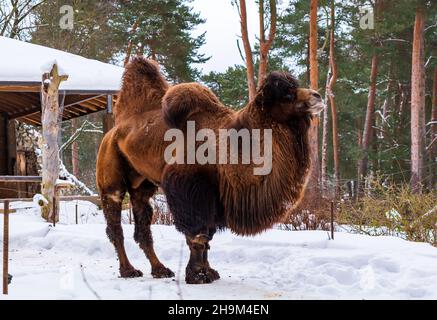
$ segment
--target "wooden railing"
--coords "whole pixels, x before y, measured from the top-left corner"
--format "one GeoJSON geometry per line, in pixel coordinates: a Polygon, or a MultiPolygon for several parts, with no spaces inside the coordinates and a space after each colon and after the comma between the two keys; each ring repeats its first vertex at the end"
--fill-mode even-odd
{"type": "MultiPolygon", "coordinates": [[[[9,236],[9,215],[11,211],[9,207],[10,202],[15,201],[27,201],[32,202],[34,198],[23,198],[19,199],[0,199],[0,202],[4,202],[4,208],[2,213],[4,218],[3,221],[3,270],[3,294],[7,295],[8,293],[9,276],[8,271],[9,236]]],[[[58,196],[58,190],[64,188],[70,187],[72,185],[67,181],[64,183],[59,181],[56,185],[56,189],[54,202],[53,219],[53,226],[56,225],[57,210],[56,205],[57,201],[65,201],[80,200],[93,202],[97,205],[101,204],[98,196],[58,196]]],[[[0,176],[0,182],[19,183],[42,183],[42,177],[38,176],[0,176]]],[[[76,223],[77,221],[77,211],[76,213],[76,223]]]]}

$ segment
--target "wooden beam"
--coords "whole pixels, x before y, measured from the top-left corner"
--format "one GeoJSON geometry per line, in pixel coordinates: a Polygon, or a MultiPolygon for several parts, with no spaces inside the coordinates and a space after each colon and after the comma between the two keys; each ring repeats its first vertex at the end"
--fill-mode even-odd
{"type": "Polygon", "coordinates": [[[73,117],[79,117],[83,115],[83,112],[78,112],[77,109],[72,106],[68,107],[70,108],[64,109],[64,117],[66,116],[65,112],[72,114],[73,114],[73,117]]]}
{"type": "Polygon", "coordinates": [[[39,105],[40,103],[38,94],[34,93],[16,92],[0,92],[0,96],[1,100],[10,102],[14,105],[20,104],[21,105],[39,105]]]}
{"type": "Polygon", "coordinates": [[[91,110],[96,111],[103,110],[100,107],[90,103],[88,100],[87,102],[83,102],[79,104],[79,105],[91,110]]]}
{"type": "Polygon", "coordinates": [[[39,92],[40,85],[36,86],[21,86],[15,85],[13,86],[0,86],[0,92],[39,92]]]}
{"type": "Polygon", "coordinates": [[[79,104],[75,104],[77,105],[70,106],[69,109],[76,110],[74,111],[78,112],[82,114],[86,114],[91,112],[89,111],[95,112],[92,110],[89,109],[91,108],[88,108],[79,104]]]}
{"type": "MultiPolygon", "coordinates": [[[[0,92],[40,92],[41,82],[33,81],[34,82],[18,81],[0,81],[0,92]]],[[[98,90],[92,90],[80,89],[78,90],[74,89],[72,90],[65,90],[66,94],[71,95],[71,94],[88,95],[117,95],[119,92],[119,90],[106,90],[102,89],[98,90]]]]}
{"type": "Polygon", "coordinates": [[[24,117],[18,120],[25,122],[26,122],[35,126],[41,126],[41,124],[39,120],[36,120],[29,117],[24,117]]]}
{"type": "Polygon", "coordinates": [[[94,97],[94,98],[86,100],[87,101],[83,101],[77,104],[85,104],[90,105],[97,108],[100,108],[102,104],[105,105],[105,103],[102,103],[94,97]]]}
{"type": "Polygon", "coordinates": [[[34,183],[41,183],[42,181],[42,177],[40,176],[0,176],[0,182],[12,182],[23,183],[27,182],[34,183]]]}
{"type": "Polygon", "coordinates": [[[20,112],[14,113],[10,116],[10,119],[17,119],[22,117],[29,116],[33,115],[38,114],[42,111],[41,110],[40,106],[33,106],[33,108],[30,108],[20,112]]]}
{"type": "MultiPolygon", "coordinates": [[[[100,196],[95,195],[97,196],[59,196],[59,200],[62,201],[78,201],[76,200],[83,201],[88,201],[93,203],[97,205],[101,205],[101,200],[100,196]]],[[[9,199],[0,199],[0,203],[4,203],[5,201],[16,202],[33,202],[33,198],[18,198],[16,199],[13,198],[9,199]]]]}
{"type": "MultiPolygon", "coordinates": [[[[16,209],[9,209],[8,211],[9,215],[11,213],[16,213],[16,209]]],[[[4,209],[0,209],[0,214],[4,214],[5,212],[5,210],[4,209]]]]}
{"type": "Polygon", "coordinates": [[[83,102],[87,102],[87,101],[96,99],[96,101],[98,97],[104,97],[104,95],[92,96],[87,96],[85,99],[84,97],[80,97],[80,95],[78,95],[79,97],[75,99],[73,95],[71,95],[70,94],[69,99],[67,95],[66,101],[64,105],[64,108],[78,104],[80,104],[83,102]]]}
{"type": "Polygon", "coordinates": [[[17,112],[17,108],[12,105],[1,100],[1,98],[0,97],[0,101],[2,101],[0,107],[0,113],[5,112],[9,114],[11,114],[17,112]]]}

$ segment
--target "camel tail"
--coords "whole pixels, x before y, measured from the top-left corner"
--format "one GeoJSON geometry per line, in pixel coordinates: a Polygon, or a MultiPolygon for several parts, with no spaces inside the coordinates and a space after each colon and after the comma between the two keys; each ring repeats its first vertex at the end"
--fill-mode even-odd
{"type": "Polygon", "coordinates": [[[122,82],[122,86],[117,103],[114,108],[114,115],[116,121],[121,118],[132,116],[139,116],[148,111],[161,108],[161,100],[169,86],[161,72],[157,63],[140,56],[136,56],[126,66],[122,82]]]}

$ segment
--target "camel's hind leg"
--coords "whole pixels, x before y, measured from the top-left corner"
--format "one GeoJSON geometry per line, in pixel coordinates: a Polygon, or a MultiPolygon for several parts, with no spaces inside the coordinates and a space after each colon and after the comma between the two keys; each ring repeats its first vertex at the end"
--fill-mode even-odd
{"type": "Polygon", "coordinates": [[[174,273],[163,265],[158,258],[154,250],[153,244],[153,240],[150,226],[153,218],[153,211],[149,201],[150,197],[155,193],[157,188],[152,183],[145,181],[136,189],[129,190],[135,222],[135,229],[134,238],[146,255],[150,262],[152,271],[151,273],[154,278],[166,278],[173,277],[174,273]]]}

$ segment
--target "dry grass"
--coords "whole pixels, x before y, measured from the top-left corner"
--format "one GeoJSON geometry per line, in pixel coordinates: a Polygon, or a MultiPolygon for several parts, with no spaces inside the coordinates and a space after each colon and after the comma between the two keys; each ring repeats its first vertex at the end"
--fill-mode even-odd
{"type": "Polygon", "coordinates": [[[174,221],[172,215],[169,211],[167,205],[165,197],[163,194],[158,194],[151,199],[151,204],[153,208],[154,213],[152,222],[153,224],[168,225],[173,225],[174,221]]]}
{"type": "Polygon", "coordinates": [[[409,186],[406,185],[398,186],[385,183],[383,184],[376,180],[371,182],[365,196],[360,199],[356,202],[343,202],[340,206],[339,222],[349,225],[354,231],[371,235],[385,235],[398,236],[410,241],[427,242],[437,246],[437,189],[423,194],[413,194],[409,186]]]}
{"type": "MultiPolygon", "coordinates": [[[[284,225],[281,225],[281,228],[287,230],[325,230],[329,231],[331,222],[331,200],[322,198],[320,199],[308,198],[304,198],[303,202],[296,208],[289,213],[288,218],[284,221],[284,225]]],[[[333,211],[336,212],[337,210],[333,211]]]]}

